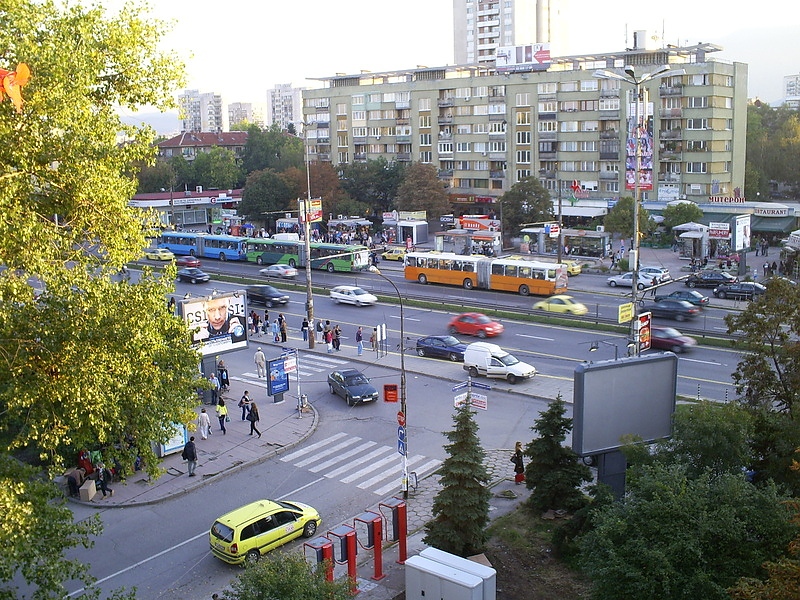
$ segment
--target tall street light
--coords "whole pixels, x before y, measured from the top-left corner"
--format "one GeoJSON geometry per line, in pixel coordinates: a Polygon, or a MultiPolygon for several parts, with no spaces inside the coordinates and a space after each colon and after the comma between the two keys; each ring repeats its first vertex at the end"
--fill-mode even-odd
{"type": "Polygon", "coordinates": [[[631,338],[634,343],[633,350],[633,355],[639,355],[639,346],[636,330],[638,312],[636,299],[639,273],[639,210],[641,190],[641,183],[640,178],[642,151],[642,141],[641,136],[647,111],[645,105],[646,89],[642,87],[645,83],[668,75],[673,76],[684,75],[684,70],[672,70],[669,65],[662,65],[650,73],[637,77],[632,66],[625,66],[624,74],[605,69],[595,71],[593,75],[597,78],[622,81],[634,86],[635,116],[634,131],[636,144],[635,153],[634,199],[633,216],[633,238],[630,251],[632,272],[632,290],[633,318],[631,322],[631,338]]]}
{"type": "Polygon", "coordinates": [[[379,269],[372,264],[368,271],[377,275],[389,283],[396,293],[399,302],[400,312],[400,364],[401,366],[400,393],[401,412],[405,423],[404,427],[405,431],[405,442],[404,451],[402,454],[402,475],[401,490],[404,498],[408,498],[409,479],[408,466],[408,426],[406,396],[406,372],[404,359],[405,349],[404,322],[404,306],[402,296],[395,283],[385,275],[381,273],[379,269]]]}
{"type": "Polygon", "coordinates": [[[307,198],[305,202],[300,201],[300,216],[303,220],[304,240],[304,245],[306,262],[305,266],[306,278],[306,293],[307,297],[306,302],[307,320],[309,329],[308,334],[308,345],[309,349],[314,349],[315,345],[316,329],[314,325],[314,313],[312,279],[312,265],[310,247],[310,217],[312,208],[311,203],[312,198],[310,187],[310,151],[308,143],[307,130],[307,124],[304,123],[304,141],[306,149],[307,193],[307,198]]]}
{"type": "Polygon", "coordinates": [[[559,168],[558,161],[555,162],[555,181],[557,188],[558,214],[558,226],[559,224],[558,237],[557,262],[562,264],[563,242],[563,232],[562,209],[562,192],[559,177],[559,168]]]}

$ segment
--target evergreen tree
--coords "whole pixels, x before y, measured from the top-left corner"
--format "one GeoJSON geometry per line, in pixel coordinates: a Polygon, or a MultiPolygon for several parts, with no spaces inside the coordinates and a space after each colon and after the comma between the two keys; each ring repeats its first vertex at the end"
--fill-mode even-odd
{"type": "Polygon", "coordinates": [[[581,507],[583,503],[583,495],[579,488],[582,482],[591,481],[591,474],[589,468],[583,464],[577,454],[563,443],[568,432],[572,431],[573,419],[565,417],[566,409],[561,393],[540,416],[531,429],[539,433],[540,437],[531,441],[526,447],[524,453],[529,459],[525,474],[527,488],[534,490],[528,502],[535,509],[544,511],[550,509],[566,509],[573,510],[581,507]]]}
{"type": "Polygon", "coordinates": [[[489,476],[484,463],[485,455],[477,434],[478,426],[474,419],[474,412],[468,403],[463,403],[457,409],[454,415],[455,430],[444,433],[451,443],[445,446],[448,455],[439,471],[442,487],[435,497],[432,511],[434,518],[426,527],[427,533],[423,541],[432,547],[464,557],[482,552],[487,538],[486,530],[489,520],[489,501],[491,494],[487,487],[489,476]]]}

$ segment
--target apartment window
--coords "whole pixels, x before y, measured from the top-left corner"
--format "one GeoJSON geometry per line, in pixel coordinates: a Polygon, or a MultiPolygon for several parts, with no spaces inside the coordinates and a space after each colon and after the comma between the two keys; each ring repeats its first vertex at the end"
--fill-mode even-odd
{"type": "Polygon", "coordinates": [[[453,154],[453,144],[450,142],[439,142],[437,150],[439,154],[453,154]]]}
{"type": "Polygon", "coordinates": [[[419,127],[422,128],[430,128],[431,126],[431,115],[420,115],[419,118],[419,127]]]}
{"type": "Polygon", "coordinates": [[[591,172],[597,171],[597,163],[594,161],[581,161],[578,167],[578,171],[591,172]]]}
{"type": "Polygon", "coordinates": [[[482,160],[478,161],[474,161],[474,170],[479,171],[484,171],[489,170],[489,165],[488,161],[482,160]]]}
{"type": "Polygon", "coordinates": [[[710,74],[693,74],[689,76],[689,84],[695,86],[710,85],[710,74]]]}
{"type": "Polygon", "coordinates": [[[538,83],[537,88],[538,94],[552,94],[556,93],[557,89],[557,84],[554,82],[547,82],[545,83],[538,83]]]}
{"type": "Polygon", "coordinates": [[[703,118],[696,118],[694,119],[687,119],[687,129],[692,130],[704,130],[708,128],[708,123],[707,119],[703,118]]]}
{"type": "Polygon", "coordinates": [[[455,170],[459,170],[464,171],[471,170],[471,162],[469,161],[456,161],[455,164],[455,170]]]}
{"type": "Polygon", "coordinates": [[[733,77],[731,76],[724,76],[723,79],[723,85],[727,87],[733,87],[733,77]]]}
{"type": "Polygon", "coordinates": [[[727,130],[731,130],[732,128],[733,120],[731,119],[726,119],[725,122],[725,129],[727,130]]]}
{"type": "Polygon", "coordinates": [[[381,111],[383,120],[384,119],[396,119],[397,117],[397,113],[396,109],[386,109],[381,111]]]}
{"type": "Polygon", "coordinates": [[[619,166],[618,162],[606,161],[600,161],[600,171],[610,173],[619,173],[619,166]]]}
{"type": "Polygon", "coordinates": [[[707,163],[701,162],[688,162],[686,165],[686,172],[688,173],[703,174],[707,173],[707,163]]]}
{"type": "Polygon", "coordinates": [[[544,101],[538,103],[538,113],[553,113],[557,112],[557,101],[544,101]]]}
{"type": "Polygon", "coordinates": [[[347,114],[347,105],[343,103],[340,103],[336,105],[336,114],[339,116],[346,116],[347,114]]]}
{"type": "Polygon", "coordinates": [[[491,134],[497,134],[502,133],[503,135],[506,131],[506,124],[504,123],[492,122],[489,132],[491,134]]]}
{"type": "Polygon", "coordinates": [[[370,93],[368,97],[368,101],[371,103],[380,103],[381,101],[381,94],[379,93],[370,93]]]}
{"type": "Polygon", "coordinates": [[[603,190],[606,192],[619,193],[619,185],[618,181],[605,181],[603,185],[603,190]]]}
{"type": "Polygon", "coordinates": [[[530,125],[530,111],[518,111],[516,114],[516,125],[530,125]]]}
{"type": "Polygon", "coordinates": [[[593,152],[597,151],[597,141],[581,141],[580,144],[580,150],[584,152],[593,152]]]}
{"type": "Polygon", "coordinates": [[[559,105],[559,110],[563,112],[576,112],[578,109],[578,105],[579,105],[577,101],[562,101],[559,105]]]}
{"type": "Polygon", "coordinates": [[[518,169],[516,172],[516,181],[518,182],[530,177],[531,173],[532,172],[528,169],[518,169]]]}
{"type": "Polygon", "coordinates": [[[574,172],[578,171],[578,162],[574,161],[561,161],[560,166],[560,171],[569,172],[574,172]]]}
{"type": "Polygon", "coordinates": [[[377,127],[370,127],[368,131],[369,131],[369,136],[374,137],[380,137],[381,133],[381,128],[377,127]]]}
{"type": "Polygon", "coordinates": [[[471,116],[473,107],[469,105],[462,106],[455,106],[455,116],[471,116]]]}
{"type": "Polygon", "coordinates": [[[666,162],[662,163],[662,167],[665,173],[670,174],[681,174],[681,164],[676,162],[666,162]]]}
{"type": "Polygon", "coordinates": [[[338,163],[342,164],[343,163],[349,163],[349,153],[347,152],[338,152],[338,163]]]}
{"type": "Polygon", "coordinates": [[[581,80],[580,85],[580,91],[596,91],[598,88],[598,80],[593,78],[594,79],[581,80]]]}
{"type": "Polygon", "coordinates": [[[591,132],[598,131],[599,127],[599,122],[594,120],[590,120],[588,121],[582,121],[580,130],[586,132],[591,132]]]}
{"type": "Polygon", "coordinates": [[[456,126],[456,133],[459,134],[470,134],[471,132],[471,125],[469,124],[461,124],[456,126]]]}
{"type": "Polygon", "coordinates": [[[368,111],[368,118],[371,120],[380,120],[381,118],[381,111],[379,110],[371,110],[373,111],[368,111]]]}
{"type": "Polygon", "coordinates": [[[431,146],[432,141],[432,137],[430,133],[426,133],[428,134],[420,134],[419,138],[419,142],[420,146],[431,146]]]}
{"type": "Polygon", "coordinates": [[[707,140],[689,140],[685,143],[687,143],[687,151],[703,151],[707,150],[707,140]]]}
{"type": "Polygon", "coordinates": [[[553,141],[543,141],[538,143],[538,149],[539,153],[552,153],[556,152],[557,147],[557,143],[553,141]]]}
{"type": "Polygon", "coordinates": [[[456,152],[463,153],[467,152],[471,152],[471,143],[469,142],[458,142],[456,145],[456,152]]]}
{"type": "Polygon", "coordinates": [[[455,98],[468,98],[472,96],[470,87],[463,87],[461,88],[456,88],[455,93],[455,98]]]}
{"type": "Polygon", "coordinates": [[[477,105],[473,107],[473,111],[472,112],[473,116],[483,116],[488,115],[488,106],[486,105],[477,105]]]}
{"type": "Polygon", "coordinates": [[[723,161],[723,172],[729,173],[730,171],[731,173],[731,161],[723,161]]]}
{"type": "Polygon", "coordinates": [[[368,152],[372,154],[375,154],[382,153],[386,147],[380,144],[369,144],[368,147],[368,152]]]}
{"type": "Polygon", "coordinates": [[[562,121],[560,124],[560,132],[574,132],[578,131],[578,121],[562,121]]]}
{"type": "Polygon", "coordinates": [[[505,103],[491,104],[489,107],[489,114],[506,114],[506,107],[505,103]]]}
{"type": "Polygon", "coordinates": [[[353,130],[353,137],[366,137],[367,135],[367,128],[365,127],[354,127],[353,130]]]}
{"type": "Polygon", "coordinates": [[[560,92],[574,92],[579,90],[579,86],[577,81],[566,81],[560,83],[559,88],[560,92]]]}
{"type": "Polygon", "coordinates": [[[681,100],[680,96],[668,96],[661,99],[661,108],[681,108],[681,100]]]}
{"type": "Polygon", "coordinates": [[[598,100],[582,100],[579,104],[579,110],[584,111],[594,111],[598,110],[599,102],[598,100]]]}
{"type": "Polygon", "coordinates": [[[506,153],[506,141],[501,141],[503,142],[497,141],[499,142],[491,142],[488,144],[490,152],[497,153],[506,153]]]}
{"type": "Polygon", "coordinates": [[[474,96],[480,98],[487,97],[488,95],[488,86],[476,86],[474,90],[474,96]]]}
{"type": "Polygon", "coordinates": [[[531,154],[529,150],[516,150],[516,162],[519,164],[530,164],[531,154]]]}
{"type": "Polygon", "coordinates": [[[395,102],[396,100],[396,94],[393,92],[386,92],[388,93],[383,93],[382,97],[382,101],[385,102],[395,102]]]}
{"type": "Polygon", "coordinates": [[[354,95],[352,98],[352,105],[355,106],[363,106],[365,103],[365,98],[363,94],[357,94],[359,95],[354,95]]]}
{"type": "Polygon", "coordinates": [[[564,152],[574,152],[578,150],[578,141],[566,141],[559,144],[559,149],[564,152]]]}
{"type": "Polygon", "coordinates": [[[366,120],[366,111],[353,111],[352,115],[352,119],[355,121],[362,121],[366,120]]]}
{"type": "Polygon", "coordinates": [[[599,99],[599,110],[604,111],[618,111],[620,107],[620,102],[619,98],[609,98],[605,99],[599,99]]]}
{"type": "Polygon", "coordinates": [[[516,93],[516,106],[530,106],[530,93],[516,93]]]}
{"type": "Polygon", "coordinates": [[[530,145],[531,141],[531,131],[516,131],[516,141],[517,145],[530,145]]]}
{"type": "Polygon", "coordinates": [[[421,111],[430,111],[431,109],[431,99],[429,98],[420,98],[418,101],[418,110],[421,111]]]}
{"type": "Polygon", "coordinates": [[[489,123],[474,123],[472,126],[472,132],[475,134],[485,134],[489,132],[489,123]]]}
{"type": "Polygon", "coordinates": [[[347,120],[345,119],[338,119],[337,122],[337,131],[347,131],[348,127],[347,126],[347,120]]]}
{"type": "Polygon", "coordinates": [[[411,135],[411,127],[404,127],[396,128],[393,126],[381,127],[381,133],[388,136],[403,135],[411,135]]]}
{"type": "Polygon", "coordinates": [[[348,136],[346,135],[338,135],[337,138],[337,143],[338,147],[347,147],[348,145],[348,136]]]}
{"type": "Polygon", "coordinates": [[[432,162],[432,152],[430,151],[421,151],[419,154],[419,161],[423,163],[428,163],[428,164],[432,162]]]}
{"type": "Polygon", "coordinates": [[[689,108],[708,108],[708,97],[702,96],[704,97],[690,97],[687,99],[689,108]]]}
{"type": "Polygon", "coordinates": [[[540,132],[556,132],[558,129],[558,123],[554,121],[539,121],[537,124],[537,130],[540,132]]]}
{"type": "Polygon", "coordinates": [[[732,98],[728,97],[725,97],[724,100],[724,108],[729,109],[733,108],[732,103],[732,98]]]}

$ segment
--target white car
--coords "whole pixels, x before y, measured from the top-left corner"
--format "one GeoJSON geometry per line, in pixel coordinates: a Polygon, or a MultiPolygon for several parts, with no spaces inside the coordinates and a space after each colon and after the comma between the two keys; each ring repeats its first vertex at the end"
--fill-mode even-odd
{"type": "Polygon", "coordinates": [[[330,297],[337,303],[346,303],[353,304],[357,306],[373,305],[377,302],[378,298],[359,287],[343,285],[335,287],[330,290],[330,297]]]}
{"type": "MultiPolygon", "coordinates": [[[[607,278],[607,284],[611,287],[615,287],[619,286],[624,287],[632,287],[633,276],[633,272],[629,272],[607,278]]],[[[640,272],[638,280],[637,289],[641,290],[645,288],[651,287],[653,278],[647,274],[640,272]]]]}
{"type": "Polygon", "coordinates": [[[639,266],[639,273],[648,275],[651,281],[651,283],[653,278],[657,279],[658,283],[665,283],[672,280],[672,278],[668,269],[660,267],[644,266],[639,266]]]}
{"type": "Polygon", "coordinates": [[[273,277],[287,279],[292,279],[296,277],[298,273],[297,269],[288,265],[280,264],[276,264],[259,270],[259,272],[262,276],[269,277],[273,277]]]}

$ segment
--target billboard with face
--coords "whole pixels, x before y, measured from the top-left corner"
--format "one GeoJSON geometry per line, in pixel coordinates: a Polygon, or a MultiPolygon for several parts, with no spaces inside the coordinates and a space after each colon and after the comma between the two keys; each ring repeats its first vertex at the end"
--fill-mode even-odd
{"type": "Polygon", "coordinates": [[[191,334],[192,346],[200,351],[205,356],[239,349],[247,347],[246,306],[246,296],[244,292],[235,292],[214,295],[202,298],[193,298],[181,301],[181,314],[191,334]]]}

